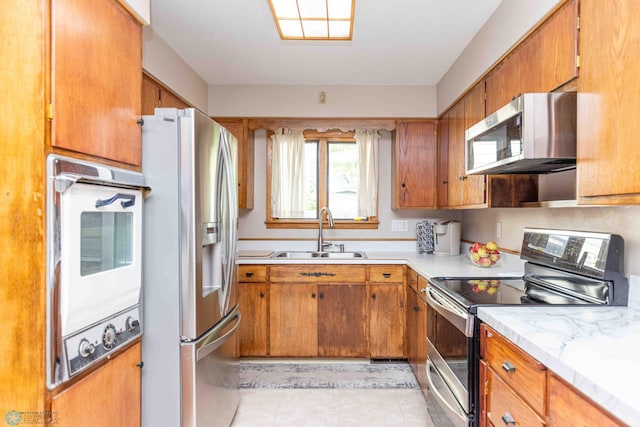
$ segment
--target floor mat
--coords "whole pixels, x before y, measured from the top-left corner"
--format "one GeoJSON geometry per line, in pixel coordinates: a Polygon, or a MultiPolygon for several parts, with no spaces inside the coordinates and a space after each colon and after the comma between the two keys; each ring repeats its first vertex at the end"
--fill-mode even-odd
{"type": "Polygon", "coordinates": [[[239,366],[240,388],[308,389],[419,389],[420,387],[408,363],[386,363],[374,364],[365,362],[361,363],[291,363],[241,362],[239,366]]]}

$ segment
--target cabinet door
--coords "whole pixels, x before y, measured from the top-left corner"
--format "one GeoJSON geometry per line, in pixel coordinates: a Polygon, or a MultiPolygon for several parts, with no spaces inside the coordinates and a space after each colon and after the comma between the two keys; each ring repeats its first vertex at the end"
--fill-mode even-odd
{"type": "Polygon", "coordinates": [[[231,132],[238,139],[238,202],[239,208],[248,209],[253,209],[254,204],[254,131],[248,128],[248,119],[233,119],[225,120],[216,118],[217,121],[231,132]]]}
{"type": "Polygon", "coordinates": [[[640,78],[640,61],[640,47],[637,30],[640,26],[640,3],[636,1],[616,1],[580,0],[580,18],[579,45],[585,47],[581,52],[580,78],[578,82],[577,145],[577,187],[580,204],[640,204],[640,152],[637,145],[637,139],[640,134],[640,121],[637,116],[640,109],[640,78]]]}
{"type": "Polygon", "coordinates": [[[464,173],[466,165],[464,165],[465,160],[464,149],[466,142],[465,131],[485,117],[485,89],[484,82],[481,82],[465,96],[464,103],[464,128],[462,132],[462,142],[463,180],[464,193],[463,202],[465,206],[482,204],[485,203],[485,187],[486,175],[467,175],[464,173]]]}
{"type": "Polygon", "coordinates": [[[142,84],[142,108],[141,115],[153,115],[156,107],[160,107],[160,93],[161,89],[159,85],[147,75],[143,75],[142,84]]]}
{"type": "Polygon", "coordinates": [[[465,173],[464,166],[465,159],[464,148],[464,134],[465,130],[464,111],[464,98],[447,113],[449,125],[448,164],[448,207],[458,207],[464,205],[464,177],[465,173]]]}
{"type": "Polygon", "coordinates": [[[426,394],[426,360],[427,356],[426,343],[426,321],[426,305],[412,289],[407,289],[407,298],[406,311],[407,315],[406,348],[406,355],[422,389],[426,394]]]}
{"type": "Polygon", "coordinates": [[[366,285],[362,284],[335,284],[318,286],[318,357],[367,357],[366,304],[366,285]]]}
{"type": "Polygon", "coordinates": [[[370,358],[404,358],[404,323],[405,319],[404,300],[404,286],[401,282],[397,284],[368,284],[369,328],[370,358]]]}
{"type": "Polygon", "coordinates": [[[237,288],[238,292],[238,302],[242,318],[238,331],[239,349],[239,353],[241,357],[250,356],[268,356],[268,317],[269,312],[268,295],[268,287],[267,283],[240,283],[237,288]]]}
{"type": "Polygon", "coordinates": [[[317,356],[318,343],[317,284],[301,283],[270,283],[269,296],[270,301],[269,316],[270,333],[269,346],[271,356],[292,357],[308,357],[317,356]]]}
{"type": "Polygon", "coordinates": [[[434,208],[436,204],[435,199],[436,155],[435,132],[435,121],[398,121],[396,129],[396,136],[394,146],[394,208],[406,208],[421,209],[434,208]]]}
{"type": "Polygon", "coordinates": [[[449,115],[445,114],[440,119],[438,123],[437,142],[437,177],[436,186],[437,208],[444,208],[448,207],[448,191],[449,178],[448,174],[449,160],[449,115]]]}
{"type": "Polygon", "coordinates": [[[550,427],[573,426],[596,427],[615,427],[625,425],[606,413],[597,405],[585,397],[572,387],[561,380],[554,375],[549,375],[549,393],[548,400],[549,404],[548,417],[550,427]]]}
{"type": "Polygon", "coordinates": [[[522,49],[518,48],[509,56],[503,60],[501,64],[490,73],[485,80],[486,88],[486,115],[489,116],[515,98],[521,91],[521,75],[522,49]]]}
{"type": "Polygon", "coordinates": [[[136,366],[141,360],[141,344],[137,343],[96,370],[69,388],[52,398],[51,409],[57,419],[56,426],[65,427],[75,427],[86,426],[101,427],[122,426],[139,427],[141,422],[140,409],[140,398],[141,394],[140,375],[141,370],[136,366]]]}
{"type": "Polygon", "coordinates": [[[141,130],[137,122],[141,114],[142,62],[142,29],[129,14],[112,0],[54,0],[52,7],[52,73],[52,83],[53,115],[51,141],[51,146],[138,166],[141,164],[141,130]]]}

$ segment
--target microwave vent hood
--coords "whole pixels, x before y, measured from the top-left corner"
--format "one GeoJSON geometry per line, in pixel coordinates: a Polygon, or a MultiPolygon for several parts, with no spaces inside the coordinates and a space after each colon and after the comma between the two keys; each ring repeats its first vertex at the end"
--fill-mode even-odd
{"type": "Polygon", "coordinates": [[[574,169],[576,164],[576,100],[577,96],[575,92],[559,92],[557,93],[527,93],[519,96],[511,102],[483,120],[469,128],[465,133],[465,166],[466,174],[543,174],[574,169]]]}

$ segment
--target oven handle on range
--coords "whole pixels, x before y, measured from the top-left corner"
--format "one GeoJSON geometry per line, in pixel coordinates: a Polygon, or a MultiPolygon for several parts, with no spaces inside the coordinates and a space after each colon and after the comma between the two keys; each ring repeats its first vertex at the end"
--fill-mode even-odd
{"type": "Polygon", "coordinates": [[[452,302],[450,302],[448,297],[429,285],[426,289],[427,302],[437,311],[450,321],[462,332],[468,337],[473,337],[473,318],[468,315],[467,311],[457,306],[452,302]]]}
{"type": "Polygon", "coordinates": [[[123,199],[121,202],[121,206],[124,208],[130,207],[135,205],[135,200],[136,196],[132,194],[116,193],[114,196],[108,199],[98,199],[95,204],[95,207],[98,208],[103,206],[107,206],[113,203],[119,199],[123,199]]]}
{"type": "MultiPolygon", "coordinates": [[[[442,395],[440,391],[436,386],[432,377],[432,371],[436,375],[440,375],[430,359],[427,357],[426,371],[427,381],[429,389],[430,395],[433,396],[440,406],[448,413],[449,419],[453,422],[456,427],[467,427],[469,424],[469,420],[467,414],[459,407],[458,403],[452,394],[449,399],[442,395]]],[[[443,389],[444,392],[452,393],[446,386],[443,389]]]]}

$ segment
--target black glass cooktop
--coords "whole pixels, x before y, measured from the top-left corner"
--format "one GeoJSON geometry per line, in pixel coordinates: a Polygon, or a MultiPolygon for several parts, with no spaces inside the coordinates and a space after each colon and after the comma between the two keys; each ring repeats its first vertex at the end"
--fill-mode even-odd
{"type": "Polygon", "coordinates": [[[484,278],[434,278],[430,279],[431,284],[442,291],[462,305],[467,308],[477,305],[489,305],[500,304],[515,305],[531,303],[525,291],[525,281],[518,277],[486,277],[484,278]]]}

